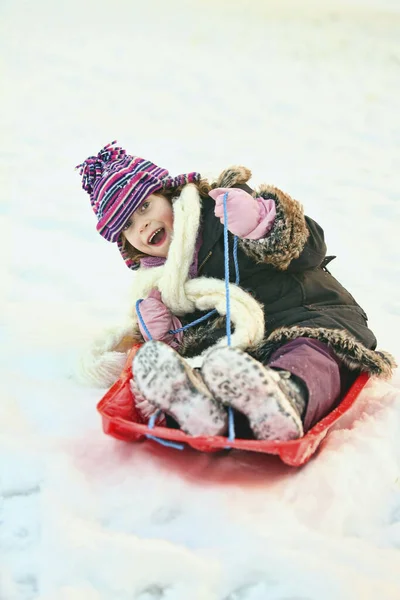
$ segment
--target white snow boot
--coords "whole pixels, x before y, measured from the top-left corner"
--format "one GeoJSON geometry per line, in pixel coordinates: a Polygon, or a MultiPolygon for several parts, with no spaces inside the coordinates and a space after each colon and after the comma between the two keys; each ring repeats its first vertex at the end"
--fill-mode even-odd
{"type": "Polygon", "coordinates": [[[193,370],[179,354],[165,343],[158,341],[148,341],[140,348],[133,359],[133,374],[137,386],[148,402],[173,418],[184,432],[194,436],[207,436],[224,435],[227,430],[228,419],[227,412],[223,406],[215,400],[203,381],[200,374],[193,370]]]}
{"type": "Polygon", "coordinates": [[[262,440],[278,440],[285,441],[300,438],[303,434],[303,427],[301,417],[304,411],[306,403],[306,397],[301,388],[291,377],[289,372],[275,370],[263,365],[241,350],[230,347],[214,349],[206,356],[201,372],[205,383],[216,399],[226,406],[230,406],[247,417],[251,428],[256,438],[262,440]]]}

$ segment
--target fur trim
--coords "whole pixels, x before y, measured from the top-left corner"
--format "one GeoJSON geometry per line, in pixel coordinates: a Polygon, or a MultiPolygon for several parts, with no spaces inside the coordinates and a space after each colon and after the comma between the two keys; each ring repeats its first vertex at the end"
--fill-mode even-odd
{"type": "Polygon", "coordinates": [[[240,239],[239,244],[244,252],[257,263],[267,263],[278,269],[283,270],[287,269],[292,260],[298,258],[305,246],[309,233],[305,219],[302,205],[274,186],[262,185],[256,194],[267,199],[274,199],[276,206],[276,217],[272,228],[267,237],[259,240],[240,239]]]}
{"type": "MultiPolygon", "coordinates": [[[[198,325],[197,327],[188,329],[183,332],[183,338],[178,351],[183,357],[188,358],[198,355],[198,348],[205,347],[207,352],[210,348],[215,346],[221,339],[225,339],[226,325],[226,316],[218,316],[209,319],[202,325],[198,325]]],[[[256,340],[252,339],[247,347],[241,349],[255,352],[261,350],[265,341],[264,339],[256,340]]],[[[232,324],[232,332],[234,332],[234,327],[232,324]]]]}
{"type": "Polygon", "coordinates": [[[159,288],[162,293],[162,301],[172,310],[175,315],[181,315],[195,311],[195,304],[185,292],[184,284],[188,279],[190,266],[192,264],[200,221],[201,209],[201,198],[195,185],[189,184],[183,189],[179,198],[173,205],[174,217],[174,225],[173,238],[168,253],[167,259],[163,268],[163,274],[159,281],[159,288]]]}
{"type": "Polygon", "coordinates": [[[348,369],[366,372],[370,375],[378,376],[386,379],[392,376],[393,369],[397,367],[396,361],[392,355],[384,351],[375,351],[367,348],[352,335],[347,331],[339,329],[318,328],[308,327],[294,326],[292,327],[282,327],[276,330],[265,340],[261,350],[253,354],[255,358],[265,363],[269,358],[273,352],[286,343],[297,338],[304,337],[317,340],[329,346],[348,369]]]}
{"type": "Polygon", "coordinates": [[[221,330],[225,332],[226,322],[226,317],[209,318],[205,323],[188,329],[183,332],[183,338],[178,351],[183,357],[188,358],[198,355],[198,348],[204,347],[207,348],[217,343],[221,337],[221,330]]]}
{"type": "Polygon", "coordinates": [[[237,184],[242,184],[246,183],[250,180],[252,175],[251,171],[247,168],[243,166],[232,166],[225,170],[221,173],[216,181],[212,184],[211,188],[220,188],[218,187],[226,188],[233,187],[237,184]]]}

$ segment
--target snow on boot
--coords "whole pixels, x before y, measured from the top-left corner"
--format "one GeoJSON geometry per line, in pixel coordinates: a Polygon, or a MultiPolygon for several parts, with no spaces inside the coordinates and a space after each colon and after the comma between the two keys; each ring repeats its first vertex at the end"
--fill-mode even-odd
{"type": "Polygon", "coordinates": [[[201,370],[204,381],[216,399],[225,405],[230,406],[246,416],[256,438],[262,440],[278,440],[285,441],[300,438],[303,434],[303,429],[301,417],[305,407],[306,399],[302,394],[300,386],[292,382],[289,373],[275,370],[263,365],[241,350],[230,347],[226,347],[213,350],[207,355],[201,370]]]}
{"type": "Polygon", "coordinates": [[[170,415],[179,425],[182,430],[193,436],[208,436],[223,435],[227,429],[228,418],[226,410],[213,397],[205,385],[200,375],[194,371],[178,353],[165,343],[158,341],[149,341],[140,348],[133,359],[133,372],[137,386],[148,402],[165,413],[170,415]]]}

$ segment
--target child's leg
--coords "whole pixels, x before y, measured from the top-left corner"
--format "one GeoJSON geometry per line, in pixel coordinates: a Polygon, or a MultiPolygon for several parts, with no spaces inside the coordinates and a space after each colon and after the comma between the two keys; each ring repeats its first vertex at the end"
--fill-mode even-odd
{"type": "Polygon", "coordinates": [[[300,437],[335,407],[340,399],[343,392],[349,383],[351,374],[329,348],[321,342],[305,338],[299,338],[284,345],[275,352],[265,366],[244,352],[234,348],[222,348],[211,351],[204,363],[202,370],[204,380],[216,399],[226,405],[231,406],[247,417],[251,428],[257,439],[288,440],[300,437]]]}
{"type": "Polygon", "coordinates": [[[133,374],[138,388],[149,403],[175,419],[183,431],[191,435],[202,436],[222,435],[226,432],[228,420],[226,410],[214,398],[204,383],[200,374],[193,370],[179,354],[165,343],[158,341],[151,341],[144,344],[136,354],[133,360],[133,374]]]}
{"type": "Polygon", "coordinates": [[[316,340],[305,338],[299,338],[285,344],[273,353],[268,362],[268,367],[284,370],[299,378],[306,386],[308,393],[308,400],[306,409],[303,419],[304,431],[307,431],[330,412],[337,404],[341,396],[341,391],[349,377],[349,371],[342,366],[341,362],[329,348],[328,346],[316,340]]]}

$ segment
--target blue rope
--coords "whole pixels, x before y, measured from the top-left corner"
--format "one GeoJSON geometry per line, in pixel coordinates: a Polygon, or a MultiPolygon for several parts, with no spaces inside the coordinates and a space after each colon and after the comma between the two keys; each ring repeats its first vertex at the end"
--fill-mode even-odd
{"type": "Polygon", "coordinates": [[[226,330],[228,346],[231,346],[231,333],[230,310],[230,305],[229,282],[229,244],[227,222],[227,201],[228,193],[226,192],[223,199],[224,217],[224,258],[225,280],[226,306],[226,330]]]}
{"type": "Polygon", "coordinates": [[[168,447],[170,447],[179,450],[184,450],[184,446],[185,445],[176,443],[148,434],[146,434],[146,438],[147,438],[156,442],[163,446],[168,447]]]}
{"type": "MultiPolygon", "coordinates": [[[[231,323],[230,314],[229,271],[229,243],[227,221],[228,223],[227,206],[228,191],[223,196],[224,220],[224,261],[225,281],[226,303],[226,331],[228,346],[231,346],[231,323]]],[[[206,320],[217,311],[214,309],[205,315],[186,325],[175,330],[170,330],[169,333],[174,334],[194,326],[206,320]]],[[[233,256],[235,268],[235,282],[238,286],[240,280],[240,276],[237,253],[238,249],[238,238],[234,235],[233,252],[233,256]]],[[[184,445],[168,441],[146,433],[146,437],[155,441],[164,446],[182,450],[184,449],[184,445]]],[[[231,442],[235,440],[234,416],[232,407],[228,407],[228,422],[229,426],[228,433],[228,440],[231,442]]],[[[144,299],[139,299],[136,303],[136,310],[139,321],[149,340],[153,339],[145,323],[140,311],[140,304],[144,299]]],[[[153,429],[157,417],[160,411],[152,415],[148,424],[148,429],[153,429]]],[[[230,446],[226,446],[225,449],[230,449],[230,446]]]]}
{"type": "Polygon", "coordinates": [[[167,333],[175,334],[181,331],[183,331],[201,322],[206,320],[213,314],[217,312],[215,308],[212,311],[192,322],[175,330],[169,330],[169,332],[167,333]]]}
{"type": "Polygon", "coordinates": [[[148,427],[149,429],[153,429],[155,425],[155,422],[161,411],[162,410],[159,410],[152,414],[149,420],[148,427]]]}
{"type": "Polygon", "coordinates": [[[236,275],[235,284],[238,285],[240,281],[240,277],[238,261],[237,253],[238,251],[238,237],[234,235],[233,254],[234,261],[235,267],[235,271],[236,275]]]}
{"type": "Polygon", "coordinates": [[[140,323],[142,326],[147,336],[150,341],[153,339],[147,327],[141,314],[139,306],[143,299],[139,299],[136,303],[136,310],[140,323]]]}
{"type": "MultiPolygon", "coordinates": [[[[223,196],[224,222],[224,256],[225,278],[226,306],[226,331],[228,347],[231,347],[231,330],[230,307],[229,278],[229,243],[227,221],[228,223],[227,206],[228,191],[223,196]]],[[[228,438],[231,443],[235,438],[234,419],[233,410],[231,406],[228,407],[228,421],[229,425],[228,434],[228,438]]],[[[235,265],[236,273],[236,280],[238,280],[239,274],[237,259],[237,253],[236,255],[235,265]]],[[[236,242],[236,254],[237,252],[237,241],[236,242]]],[[[229,449],[229,445],[225,448],[229,449]]],[[[235,235],[235,241],[237,239],[235,235]]],[[[235,250],[235,243],[234,248],[235,250]]]]}
{"type": "MultiPolygon", "coordinates": [[[[166,447],[170,447],[175,449],[182,450],[184,449],[184,445],[165,440],[149,434],[146,434],[146,438],[153,440],[166,447]]],[[[159,409],[159,411],[154,412],[149,421],[148,426],[149,429],[153,429],[155,424],[156,419],[161,411],[159,409]]]]}
{"type": "MultiPolygon", "coordinates": [[[[231,406],[229,406],[228,411],[228,423],[229,427],[228,430],[228,440],[232,443],[235,439],[235,432],[234,415],[233,410],[231,406]]],[[[226,446],[225,449],[231,449],[230,446],[226,446]]]]}

